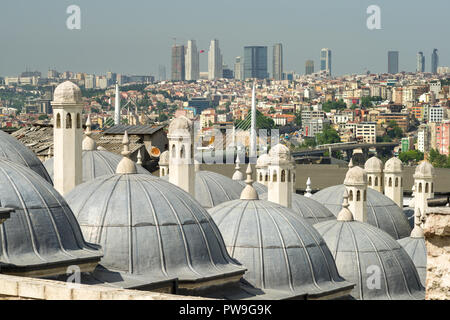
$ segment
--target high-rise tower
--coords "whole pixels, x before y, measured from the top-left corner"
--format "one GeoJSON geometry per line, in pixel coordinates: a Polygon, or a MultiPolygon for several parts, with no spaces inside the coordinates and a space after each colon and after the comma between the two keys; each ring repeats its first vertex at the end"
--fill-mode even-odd
{"type": "Polygon", "coordinates": [[[208,79],[211,80],[219,79],[223,77],[223,63],[222,56],[219,45],[219,40],[215,39],[211,41],[208,56],[208,79]]]}
{"type": "Polygon", "coordinates": [[[280,43],[273,45],[273,79],[276,80],[283,80],[283,48],[281,43],[280,43]]]}
{"type": "Polygon", "coordinates": [[[399,52],[397,51],[388,51],[388,73],[391,74],[397,74],[399,71],[399,52]]]}
{"type": "Polygon", "coordinates": [[[171,80],[174,81],[184,81],[185,79],[185,49],[184,45],[173,45],[172,49],[171,80]]]}
{"type": "Polygon", "coordinates": [[[189,40],[187,46],[185,54],[185,79],[188,80],[198,80],[199,78],[199,53],[197,49],[196,42],[195,40],[189,40]]]}
{"type": "Polygon", "coordinates": [[[425,72],[425,57],[423,53],[424,52],[418,52],[417,57],[417,65],[416,72],[425,72]]]}
{"type": "Polygon", "coordinates": [[[439,63],[438,49],[434,49],[431,58],[431,73],[432,73],[436,74],[437,72],[438,67],[439,63]]]}
{"type": "Polygon", "coordinates": [[[327,71],[327,72],[331,77],[332,71],[332,55],[331,50],[327,48],[323,48],[321,51],[320,62],[321,60],[321,71],[327,71]]]}
{"type": "Polygon", "coordinates": [[[268,78],[267,57],[267,46],[245,46],[244,49],[244,79],[254,78],[259,79],[264,79],[268,78]]]}

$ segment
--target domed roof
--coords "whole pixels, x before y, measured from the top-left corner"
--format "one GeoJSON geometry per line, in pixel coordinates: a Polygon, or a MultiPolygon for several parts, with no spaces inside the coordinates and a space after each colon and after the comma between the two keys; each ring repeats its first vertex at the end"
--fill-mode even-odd
{"type": "Polygon", "coordinates": [[[187,118],[183,116],[181,116],[172,120],[170,123],[168,131],[169,131],[169,136],[170,134],[179,133],[185,131],[192,131],[193,127],[193,125],[192,121],[187,118]]]}
{"type": "Polygon", "coordinates": [[[169,164],[169,151],[167,150],[162,153],[161,154],[159,158],[159,165],[162,166],[168,166],[169,164]]]}
{"type": "MultiPolygon", "coordinates": [[[[122,158],[123,157],[114,153],[102,150],[94,150],[92,151],[82,151],[82,165],[83,175],[82,182],[86,182],[94,179],[98,177],[106,175],[115,173],[118,165],[122,158]]],[[[52,179],[54,174],[54,158],[50,158],[44,162],[44,165],[52,179]]],[[[138,173],[151,175],[151,173],[141,166],[136,164],[137,171],[138,173]]]]}
{"type": "Polygon", "coordinates": [[[142,174],[114,174],[101,177],[78,186],[65,197],[72,208],[86,238],[93,242],[101,245],[105,253],[100,265],[110,270],[135,275],[149,275],[163,277],[177,277],[182,281],[203,281],[224,276],[243,274],[244,269],[233,262],[227,252],[217,227],[209,215],[188,193],[168,182],[150,175],[142,174]]]}
{"type": "Polygon", "coordinates": [[[415,226],[410,236],[402,239],[398,240],[399,243],[405,250],[411,258],[413,262],[416,267],[421,280],[422,285],[425,287],[426,277],[427,259],[427,255],[426,246],[423,229],[422,230],[421,224],[423,220],[421,215],[420,210],[416,210],[414,217],[415,226]]]}
{"type": "Polygon", "coordinates": [[[413,177],[417,179],[432,179],[434,176],[434,168],[431,163],[425,160],[423,162],[422,160],[418,166],[417,166],[413,177]]]}
{"type": "Polygon", "coordinates": [[[400,160],[396,157],[392,157],[385,163],[384,170],[385,173],[401,173],[403,169],[403,164],[401,160],[400,160]]]}
{"type": "Polygon", "coordinates": [[[347,171],[346,176],[344,182],[345,185],[352,186],[360,186],[367,185],[367,175],[366,171],[358,166],[354,166],[347,171]]]}
{"type": "Polygon", "coordinates": [[[289,148],[284,145],[279,143],[270,149],[269,154],[269,165],[272,164],[278,164],[292,161],[291,156],[291,154],[289,148]]]}
{"type": "Polygon", "coordinates": [[[1,130],[0,131],[0,158],[9,160],[15,163],[22,165],[31,169],[38,174],[43,178],[50,183],[53,183],[47,171],[42,163],[34,153],[15,138],[12,136],[1,130]]]}
{"type": "MultiPolygon", "coordinates": [[[[195,199],[201,204],[203,208],[211,208],[227,201],[238,199],[243,188],[242,184],[223,175],[209,171],[196,171],[195,179],[195,199]]],[[[169,180],[169,176],[167,175],[161,178],[167,181],[169,180]]]]}
{"type": "Polygon", "coordinates": [[[258,157],[256,164],[256,168],[258,168],[258,169],[267,167],[270,161],[270,157],[269,154],[265,153],[258,157]]]}
{"type": "Polygon", "coordinates": [[[231,257],[240,262],[247,270],[243,278],[251,285],[262,290],[278,290],[288,292],[292,298],[304,293],[313,296],[322,296],[351,289],[353,285],[339,276],[331,254],[324,241],[313,227],[297,214],[285,207],[268,201],[260,200],[243,200],[239,199],[221,204],[208,210],[219,228],[231,257]]]}
{"type": "MultiPolygon", "coordinates": [[[[330,210],[320,203],[312,199],[296,193],[292,193],[292,211],[293,211],[312,225],[319,222],[331,220],[336,220],[335,216],[330,210]]],[[[259,197],[261,200],[267,200],[269,194],[265,193],[259,197]]]]}
{"type": "Polygon", "coordinates": [[[383,162],[379,159],[376,157],[374,156],[370,158],[365,162],[364,169],[367,173],[381,173],[383,170],[383,162]]]}
{"type": "Polygon", "coordinates": [[[412,260],[416,268],[420,278],[421,283],[425,287],[426,280],[427,256],[426,245],[424,237],[419,238],[411,237],[407,237],[396,241],[405,249],[405,250],[412,260]]]}
{"type": "Polygon", "coordinates": [[[55,275],[66,272],[66,268],[71,265],[79,265],[82,271],[90,271],[96,266],[102,255],[98,247],[85,242],[77,222],[69,206],[59,193],[46,181],[32,170],[19,164],[6,160],[0,160],[0,207],[8,207],[16,210],[11,217],[3,223],[0,229],[0,259],[2,271],[6,273],[25,274],[29,272],[35,276],[42,276],[55,275]]]}
{"type": "Polygon", "coordinates": [[[53,104],[54,103],[69,104],[78,104],[82,102],[82,96],[80,88],[77,85],[70,81],[66,81],[61,84],[57,86],[54,92],[53,104]]]}
{"type": "Polygon", "coordinates": [[[325,241],[333,255],[339,274],[347,280],[357,284],[351,293],[354,298],[363,300],[382,299],[397,299],[404,300],[425,298],[425,292],[421,285],[419,276],[411,259],[403,248],[387,233],[371,225],[357,221],[341,221],[327,221],[314,225],[325,241]],[[379,274],[381,278],[377,284],[373,277],[379,274]],[[379,289],[367,286],[369,283],[374,285],[379,284],[379,289]]]}
{"type": "MultiPolygon", "coordinates": [[[[411,232],[411,228],[406,217],[403,212],[393,201],[386,196],[375,190],[368,188],[367,191],[367,213],[368,223],[385,231],[395,239],[400,239],[409,236],[411,232]]],[[[325,206],[336,216],[337,216],[342,207],[343,195],[346,189],[345,185],[336,185],[324,189],[312,195],[312,198],[325,206]]]]}

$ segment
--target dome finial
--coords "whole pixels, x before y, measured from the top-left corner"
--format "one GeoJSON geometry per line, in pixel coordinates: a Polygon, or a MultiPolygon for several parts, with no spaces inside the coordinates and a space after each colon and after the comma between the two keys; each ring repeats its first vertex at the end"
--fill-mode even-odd
{"type": "Polygon", "coordinates": [[[347,189],[345,189],[343,196],[343,201],[342,208],[338,215],[337,220],[340,221],[354,221],[353,215],[351,211],[349,210],[348,193],[347,189]]]}
{"type": "Polygon", "coordinates": [[[311,185],[311,180],[309,176],[306,183],[306,191],[304,195],[306,197],[311,197],[312,195],[311,190],[312,192],[311,185]]]}
{"type": "Polygon", "coordinates": [[[141,165],[142,165],[142,157],[140,149],[139,149],[137,157],[137,161],[136,164],[141,165]]]}
{"type": "Polygon", "coordinates": [[[236,158],[236,162],[235,171],[232,177],[233,180],[238,181],[242,181],[244,178],[243,174],[240,170],[240,162],[239,153],[236,158]]]}
{"type": "Polygon", "coordinates": [[[246,171],[247,179],[245,180],[246,186],[243,190],[240,199],[243,200],[259,200],[258,194],[257,193],[253,186],[252,171],[251,164],[249,163],[246,171]]]}
{"type": "Polygon", "coordinates": [[[421,225],[425,220],[425,217],[423,217],[421,212],[420,208],[417,207],[414,214],[414,223],[415,225],[411,233],[411,238],[422,238],[424,237],[424,233],[422,228],[421,225]]]}
{"type": "Polygon", "coordinates": [[[97,149],[97,146],[95,140],[91,137],[92,133],[91,128],[91,124],[90,115],[88,115],[86,122],[86,126],[85,137],[82,142],[82,150],[85,151],[92,151],[97,149]]]}
{"type": "Polygon", "coordinates": [[[351,158],[349,163],[348,166],[350,169],[354,167],[352,158],[351,158]]]}
{"type": "Polygon", "coordinates": [[[137,172],[136,167],[136,165],[129,157],[131,153],[129,150],[129,142],[128,133],[129,132],[125,131],[122,143],[124,147],[122,152],[120,153],[124,156],[117,166],[116,173],[119,174],[134,174],[137,172]]]}

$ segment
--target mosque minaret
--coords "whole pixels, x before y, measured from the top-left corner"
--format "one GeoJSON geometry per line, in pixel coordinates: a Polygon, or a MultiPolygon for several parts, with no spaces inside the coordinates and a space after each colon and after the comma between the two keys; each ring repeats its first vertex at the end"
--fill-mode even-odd
{"type": "Polygon", "coordinates": [[[270,159],[268,165],[269,178],[268,187],[268,201],[270,201],[292,209],[292,176],[291,171],[294,167],[292,163],[289,148],[281,144],[278,144],[271,149],[269,153],[270,159]]]}
{"type": "Polygon", "coordinates": [[[81,123],[83,104],[81,90],[73,82],[67,81],[56,87],[54,94],[54,99],[52,102],[54,117],[54,185],[56,190],[63,195],[66,194],[82,182],[82,151],[83,129],[81,123]]]}

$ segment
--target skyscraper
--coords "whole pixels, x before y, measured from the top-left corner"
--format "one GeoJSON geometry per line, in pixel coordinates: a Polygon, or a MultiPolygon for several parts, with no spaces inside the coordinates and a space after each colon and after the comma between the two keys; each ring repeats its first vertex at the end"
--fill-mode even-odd
{"type": "Polygon", "coordinates": [[[216,39],[212,40],[211,41],[208,56],[208,79],[211,80],[219,79],[223,77],[223,71],[222,67],[223,67],[222,55],[220,51],[219,45],[219,41],[216,39]]]}
{"type": "Polygon", "coordinates": [[[176,46],[175,44],[172,48],[172,62],[171,77],[172,81],[184,81],[185,79],[185,49],[184,45],[176,46]]]}
{"type": "Polygon", "coordinates": [[[397,74],[399,71],[399,52],[397,51],[388,51],[388,73],[391,74],[397,74]]]}
{"type": "Polygon", "coordinates": [[[245,46],[244,49],[244,79],[252,78],[263,79],[268,78],[267,57],[267,46],[245,46]]]}
{"type": "Polygon", "coordinates": [[[199,68],[199,53],[197,49],[196,42],[195,40],[189,40],[187,46],[185,56],[185,72],[186,80],[198,80],[200,71],[199,68]]]}
{"type": "Polygon", "coordinates": [[[282,45],[283,44],[279,43],[273,46],[273,79],[276,80],[283,80],[283,50],[282,45]]]}
{"type": "Polygon", "coordinates": [[[234,78],[238,80],[242,80],[242,60],[240,56],[239,56],[235,58],[234,73],[234,78]]]}
{"type": "Polygon", "coordinates": [[[312,60],[307,60],[305,63],[305,74],[308,75],[314,73],[314,61],[312,60]]]}
{"type": "Polygon", "coordinates": [[[416,72],[425,72],[425,58],[423,52],[418,52],[417,57],[417,65],[416,72]]]}
{"type": "Polygon", "coordinates": [[[332,72],[332,55],[331,50],[327,48],[323,48],[321,51],[320,62],[321,60],[321,71],[327,71],[330,76],[331,76],[332,72]]]}
{"type": "Polygon", "coordinates": [[[431,61],[431,73],[432,73],[436,74],[437,72],[438,67],[439,63],[439,59],[438,52],[437,54],[438,49],[434,49],[432,54],[431,61]]]}

